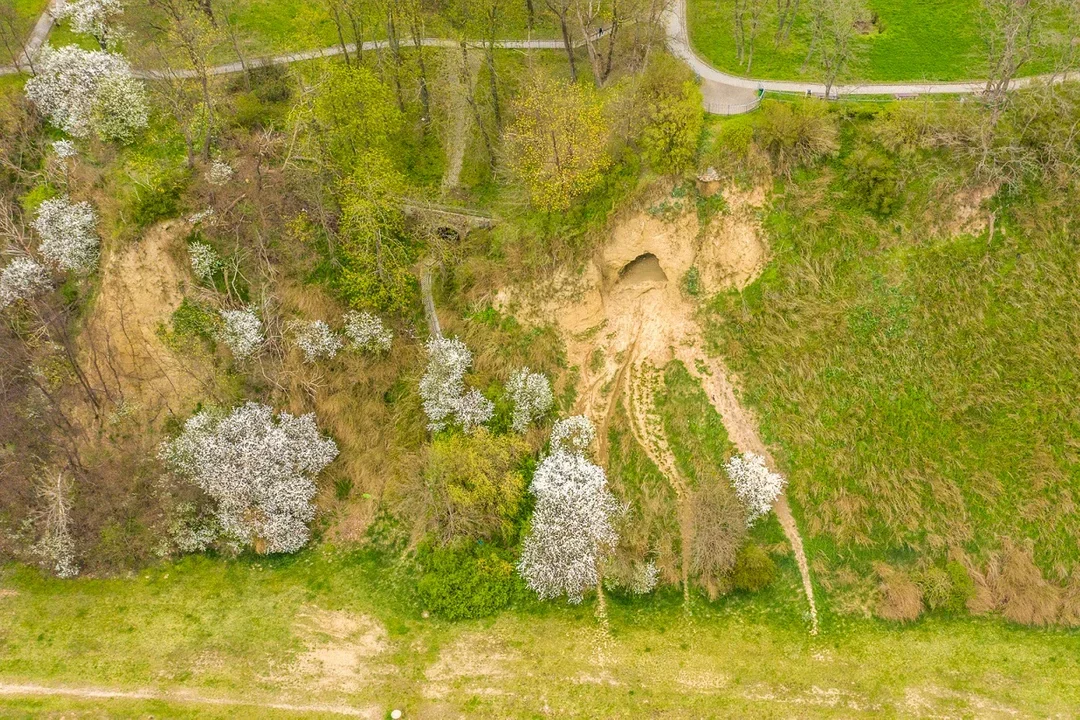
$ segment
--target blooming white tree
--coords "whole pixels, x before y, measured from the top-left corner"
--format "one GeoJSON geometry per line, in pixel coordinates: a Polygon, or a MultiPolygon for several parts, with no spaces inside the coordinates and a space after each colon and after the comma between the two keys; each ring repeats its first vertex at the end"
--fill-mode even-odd
{"type": "Polygon", "coordinates": [[[28,257],[20,257],[15,259],[0,272],[0,310],[18,301],[31,299],[49,288],[49,276],[45,267],[28,257]]]}
{"type": "Polygon", "coordinates": [[[213,207],[207,207],[206,209],[196,212],[188,217],[188,222],[193,225],[212,222],[215,214],[213,207]]]}
{"type": "Polygon", "coordinates": [[[222,261],[213,247],[206,243],[199,241],[193,241],[188,244],[188,253],[193,274],[200,280],[205,282],[211,280],[214,274],[222,266],[222,261]]]}
{"type": "Polygon", "coordinates": [[[90,34],[104,47],[117,33],[118,29],[115,24],[115,19],[123,13],[124,8],[121,0],[68,0],[52,11],[57,19],[70,18],[72,29],[77,33],[90,34]]]}
{"type": "Polygon", "coordinates": [[[95,229],[96,215],[90,203],[85,201],[73,203],[67,195],[44,201],[39,207],[32,225],[41,239],[39,250],[45,259],[61,269],[82,272],[89,271],[97,263],[99,242],[95,229]]]}
{"type": "Polygon", "coordinates": [[[557,421],[553,427],[550,442],[552,453],[561,451],[570,453],[583,455],[587,452],[595,437],[595,428],[591,421],[584,414],[570,417],[557,421]]]}
{"type": "Polygon", "coordinates": [[[457,400],[454,412],[456,421],[466,433],[471,433],[488,422],[494,414],[494,403],[487,399],[478,389],[471,389],[457,400]]]}
{"type": "Polygon", "coordinates": [[[37,493],[42,506],[37,519],[41,529],[41,537],[33,548],[55,575],[61,578],[71,578],[78,575],[79,569],[75,556],[75,547],[70,532],[71,499],[70,482],[59,472],[55,477],[46,478],[38,485],[37,493]]]}
{"type": "Polygon", "coordinates": [[[290,329],[293,334],[295,344],[302,350],[306,363],[312,363],[320,359],[332,359],[342,347],[343,341],[333,332],[325,321],[316,320],[314,321],[296,321],[290,324],[290,329]]]}
{"type": "Polygon", "coordinates": [[[339,454],[335,442],[320,435],[313,414],[296,417],[282,411],[275,419],[272,408],[249,401],[223,417],[205,410],[189,419],[177,439],[163,445],[159,455],[173,470],[192,481],[214,500],[218,525],[225,536],[266,553],[292,553],[306,545],[310,537],[308,525],[316,513],[312,500],[316,492],[315,477],[339,454]]]}
{"type": "Polygon", "coordinates": [[[53,149],[59,159],[66,159],[77,156],[78,152],[75,143],[70,140],[57,140],[52,143],[53,149]]]}
{"type": "Polygon", "coordinates": [[[531,422],[540,418],[548,411],[553,403],[553,396],[550,383],[546,375],[533,372],[527,367],[520,369],[512,374],[507,384],[507,389],[513,404],[512,427],[515,432],[523,433],[531,422]]]}
{"type": "Polygon", "coordinates": [[[219,333],[219,339],[227,345],[237,359],[243,360],[249,357],[262,345],[264,338],[262,321],[258,317],[253,308],[249,307],[239,310],[223,310],[219,312],[224,324],[219,333]]]}
{"type": "Polygon", "coordinates": [[[420,381],[419,391],[423,404],[423,408],[429,420],[428,429],[432,432],[438,432],[446,428],[455,415],[465,391],[464,376],[472,361],[472,355],[465,344],[457,338],[447,338],[437,335],[430,338],[426,346],[428,357],[428,363],[425,374],[420,381]]]}
{"type": "Polygon", "coordinates": [[[759,518],[767,514],[771,509],[774,501],[783,491],[787,480],[779,474],[771,472],[760,455],[748,452],[731,458],[725,466],[726,471],[737,495],[748,508],[747,526],[751,525],[759,518]]]}
{"type": "Polygon", "coordinates": [[[53,124],[76,137],[85,138],[94,130],[105,140],[129,141],[135,132],[147,126],[148,106],[144,87],[132,74],[130,66],[121,55],[104,51],[87,51],[71,44],[57,49],[45,44],[37,59],[37,74],[25,84],[25,94],[53,124]]]}
{"type": "Polygon", "coordinates": [[[391,330],[385,326],[381,319],[369,312],[363,312],[349,311],[344,318],[344,331],[352,347],[362,351],[375,353],[388,351],[392,345],[393,334],[391,330]]]}
{"type": "Polygon", "coordinates": [[[214,159],[206,173],[207,182],[215,186],[222,186],[228,183],[232,178],[234,174],[233,168],[226,162],[219,159],[214,159]]]}
{"type": "Polygon", "coordinates": [[[565,595],[572,604],[580,602],[584,593],[599,582],[599,566],[618,540],[611,520],[619,510],[617,501],[607,488],[605,472],[582,454],[558,449],[542,461],[535,473],[529,490],[537,497],[530,529],[525,541],[518,570],[531,588],[544,600],[565,595]]]}

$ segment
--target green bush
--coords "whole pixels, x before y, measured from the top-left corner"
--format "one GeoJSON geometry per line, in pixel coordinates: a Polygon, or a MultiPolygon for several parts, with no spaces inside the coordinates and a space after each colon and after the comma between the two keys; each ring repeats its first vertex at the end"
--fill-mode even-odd
{"type": "Polygon", "coordinates": [[[176,217],[179,213],[179,203],[182,186],[181,180],[177,177],[166,176],[158,178],[149,186],[140,187],[136,192],[131,210],[133,223],[139,228],[146,228],[160,220],[176,217]]]}
{"type": "Polygon", "coordinates": [[[955,612],[965,611],[967,602],[976,594],[975,582],[961,563],[956,561],[949,561],[944,568],[950,577],[952,585],[952,592],[946,609],[955,612]]]}
{"type": "Polygon", "coordinates": [[[164,339],[166,343],[175,348],[180,348],[192,340],[200,340],[212,345],[218,322],[218,315],[209,308],[185,297],[178,308],[174,311],[171,317],[171,328],[164,331],[164,339]]]}
{"type": "Polygon", "coordinates": [[[506,607],[513,600],[518,582],[514,573],[513,556],[490,545],[475,544],[467,547],[428,550],[421,553],[422,574],[418,586],[419,597],[426,609],[438,616],[449,620],[470,619],[492,615],[506,607]]]}
{"type": "Polygon", "coordinates": [[[759,546],[750,544],[743,547],[738,553],[733,572],[732,581],[735,588],[744,591],[756,592],[770,585],[775,580],[777,572],[776,565],[769,555],[759,546]]]}
{"type": "Polygon", "coordinates": [[[702,95],[692,75],[685,65],[668,55],[656,55],[649,64],[643,76],[638,90],[639,100],[645,107],[645,116],[640,141],[644,156],[650,165],[660,173],[682,173],[694,167],[703,123],[702,95]]]}
{"type": "Polygon", "coordinates": [[[882,216],[887,215],[894,210],[901,196],[901,179],[895,163],[891,158],[877,151],[862,147],[846,159],[847,184],[856,199],[871,212],[882,216]]]}
{"type": "Polygon", "coordinates": [[[59,191],[48,182],[37,184],[25,194],[20,197],[20,203],[26,216],[32,216],[43,202],[59,195],[59,191]]]}

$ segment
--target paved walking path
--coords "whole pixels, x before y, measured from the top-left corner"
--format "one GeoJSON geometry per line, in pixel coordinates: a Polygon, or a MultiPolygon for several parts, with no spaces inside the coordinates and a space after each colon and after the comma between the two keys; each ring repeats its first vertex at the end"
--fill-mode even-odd
{"type": "MultiPolygon", "coordinates": [[[[826,89],[823,83],[813,82],[752,79],[719,71],[694,52],[689,41],[686,18],[686,0],[676,0],[665,19],[668,49],[688,64],[702,80],[702,90],[706,110],[715,114],[735,114],[755,109],[763,91],[824,95],[826,89]]],[[[842,96],[876,95],[977,94],[985,89],[986,79],[951,82],[874,83],[834,85],[831,93],[842,96]]],[[[247,60],[247,67],[284,64],[343,54],[344,50],[339,46],[247,60]]],[[[40,47],[51,29],[55,19],[47,9],[39,19],[27,43],[26,51],[32,56],[40,47]]],[[[527,49],[564,50],[561,40],[498,41],[497,47],[504,49],[527,49]]],[[[1063,80],[1080,78],[1080,73],[1071,72],[1066,74],[1032,76],[1016,79],[1009,85],[1013,90],[1042,81],[1059,82],[1063,80]]],[[[210,74],[218,75],[242,72],[245,64],[234,62],[210,68],[210,74]]],[[[427,38],[421,41],[425,47],[454,48],[460,44],[457,40],[441,38],[427,38]]],[[[156,70],[135,71],[138,76],[148,79],[166,77],[170,71],[156,70]]],[[[18,66],[0,66],[0,75],[14,74],[28,69],[24,63],[18,66]]],[[[385,41],[369,41],[362,44],[364,50],[385,47],[385,41]]],[[[193,77],[196,73],[191,70],[172,71],[172,77],[193,77]]],[[[347,44],[348,52],[356,52],[357,44],[347,44]]],[[[61,6],[65,0],[53,0],[52,6],[61,6]]]]}

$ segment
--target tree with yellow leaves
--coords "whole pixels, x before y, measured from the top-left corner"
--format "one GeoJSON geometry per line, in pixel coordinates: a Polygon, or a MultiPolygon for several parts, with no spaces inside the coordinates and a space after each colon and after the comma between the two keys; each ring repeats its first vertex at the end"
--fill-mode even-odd
{"type": "Polygon", "coordinates": [[[552,211],[567,209],[573,200],[594,188],[611,160],[607,152],[608,130],[599,99],[594,90],[536,74],[527,84],[514,106],[515,116],[507,131],[505,140],[507,157],[511,170],[528,189],[532,203],[541,209],[552,211]]]}

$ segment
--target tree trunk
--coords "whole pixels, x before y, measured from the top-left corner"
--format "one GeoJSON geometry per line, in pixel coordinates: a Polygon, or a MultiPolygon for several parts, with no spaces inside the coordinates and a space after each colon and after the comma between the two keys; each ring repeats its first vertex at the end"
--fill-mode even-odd
{"type": "Polygon", "coordinates": [[[415,15],[411,18],[410,26],[414,44],[417,54],[419,74],[420,97],[423,116],[422,120],[425,126],[429,124],[431,119],[430,104],[430,96],[426,74],[426,67],[422,39],[423,33],[418,19],[415,15]]]}
{"type": "Polygon", "coordinates": [[[497,131],[502,132],[502,120],[500,106],[500,99],[498,87],[498,79],[495,64],[495,50],[497,27],[497,4],[493,1],[489,7],[489,34],[485,52],[489,78],[489,84],[493,107],[493,112],[497,131]]]}
{"type": "Polygon", "coordinates": [[[618,2],[613,2],[612,11],[612,21],[608,35],[608,44],[605,64],[602,75],[603,82],[606,82],[612,70],[613,62],[613,56],[619,27],[618,2]]]}
{"type": "Polygon", "coordinates": [[[566,11],[565,9],[559,14],[560,26],[564,45],[568,58],[572,83],[576,83],[577,77],[577,73],[573,47],[566,19],[566,11]]]}
{"type": "Polygon", "coordinates": [[[343,33],[343,29],[339,11],[337,4],[334,0],[330,0],[328,4],[335,26],[340,46],[347,66],[351,65],[346,41],[343,33]]]}
{"type": "Polygon", "coordinates": [[[394,63],[394,68],[393,75],[398,107],[401,112],[405,112],[405,106],[403,92],[401,84],[401,69],[403,64],[393,11],[392,7],[388,5],[387,10],[387,29],[388,43],[394,63]]]}

